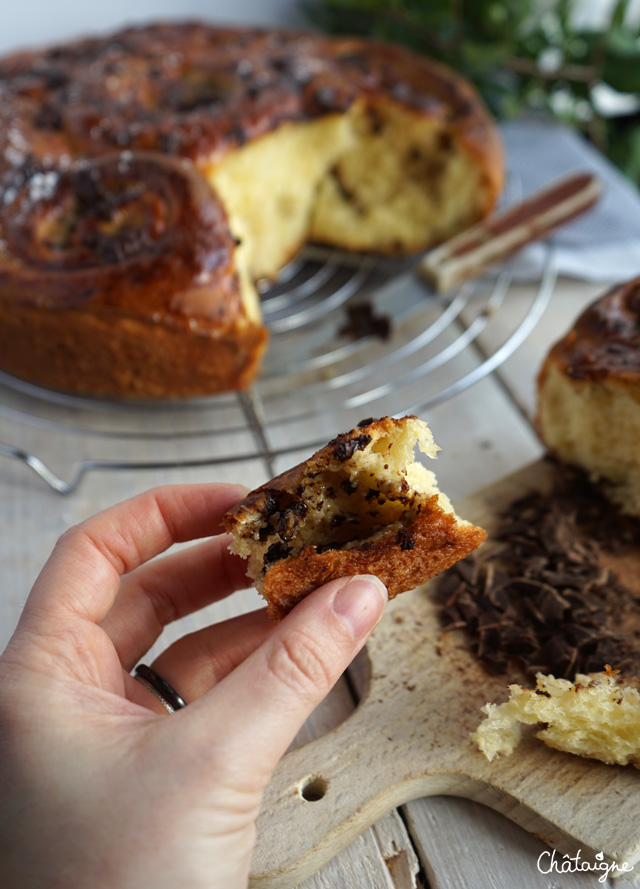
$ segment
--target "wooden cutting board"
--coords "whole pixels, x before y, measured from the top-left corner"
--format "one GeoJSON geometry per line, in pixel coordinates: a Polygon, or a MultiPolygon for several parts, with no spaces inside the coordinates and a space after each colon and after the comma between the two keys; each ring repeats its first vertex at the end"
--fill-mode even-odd
{"type": "MultiPolygon", "coordinates": [[[[435,600],[427,586],[402,595],[391,602],[359,661],[362,698],[357,710],[336,730],[284,756],[266,791],[260,817],[250,885],[256,889],[288,889],[309,876],[390,809],[415,798],[439,794],[466,797],[492,807],[564,853],[604,853],[607,860],[634,865],[640,860],[640,770],[630,767],[611,766],[552,750],[533,737],[523,741],[511,757],[487,761],[469,737],[483,717],[479,709],[487,702],[507,700],[506,678],[489,676],[468,650],[464,635],[458,631],[442,635],[435,600]]],[[[490,534],[502,509],[516,497],[534,489],[551,489],[551,468],[541,460],[458,505],[459,514],[483,526],[490,534]]],[[[640,594],[640,552],[622,567],[627,584],[631,579],[640,594]]]]}

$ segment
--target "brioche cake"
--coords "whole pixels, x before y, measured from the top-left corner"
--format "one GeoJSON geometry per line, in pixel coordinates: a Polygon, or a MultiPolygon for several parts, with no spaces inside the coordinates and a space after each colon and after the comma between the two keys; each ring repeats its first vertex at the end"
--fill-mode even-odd
{"type": "Polygon", "coordinates": [[[537,674],[535,689],[527,689],[515,684],[509,687],[510,696],[507,702],[499,704],[486,704],[482,711],[487,715],[473,736],[479,748],[490,761],[501,755],[510,755],[520,743],[522,735],[521,725],[544,725],[535,736],[554,749],[612,764],[640,766],[640,693],[637,682],[620,682],[616,671],[609,668],[599,673],[577,674],[574,682],[549,675],[537,674]]]}
{"type": "Polygon", "coordinates": [[[541,437],[551,454],[588,472],[594,480],[602,480],[606,492],[627,514],[640,515],[640,277],[615,287],[591,305],[582,313],[569,333],[553,346],[545,360],[538,378],[538,426],[541,437]]]}
{"type": "Polygon", "coordinates": [[[423,250],[474,223],[492,208],[504,177],[497,128],[472,88],[452,71],[399,47],[355,39],[188,23],[147,25],[0,59],[0,368],[32,382],[75,392],[128,397],[180,397],[245,387],[256,375],[267,338],[254,282],[273,278],[307,240],[356,251],[402,254],[423,250]]]}
{"type": "Polygon", "coordinates": [[[320,585],[336,578],[357,574],[375,574],[386,584],[390,598],[422,583],[454,564],[486,539],[485,531],[458,517],[446,496],[438,490],[434,474],[414,459],[414,448],[434,459],[438,450],[427,424],[412,416],[363,421],[357,428],[336,437],[307,460],[255,490],[225,516],[222,523],[233,538],[229,549],[248,560],[248,573],[267,602],[267,612],[274,620],[282,619],[299,600],[320,585]]]}

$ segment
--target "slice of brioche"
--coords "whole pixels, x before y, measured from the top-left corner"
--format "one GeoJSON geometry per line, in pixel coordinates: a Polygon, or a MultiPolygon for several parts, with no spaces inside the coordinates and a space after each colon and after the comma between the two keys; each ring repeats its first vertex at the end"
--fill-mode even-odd
{"type": "Polygon", "coordinates": [[[438,491],[435,476],[413,457],[415,446],[432,459],[438,450],[427,424],[412,416],[396,419],[365,420],[356,428],[337,437],[307,460],[252,492],[223,518],[226,530],[232,533],[231,551],[249,560],[248,573],[268,603],[268,613],[274,620],[282,619],[298,601],[320,585],[334,578],[364,573],[375,574],[386,584],[391,598],[422,583],[460,560],[486,539],[485,531],[457,517],[447,497],[438,491]]]}
{"type": "Polygon", "coordinates": [[[575,682],[537,673],[536,689],[526,689],[516,684],[509,686],[510,699],[502,704],[487,704],[482,710],[487,715],[473,736],[479,748],[491,762],[498,755],[510,755],[521,741],[521,725],[545,724],[536,736],[552,748],[584,757],[600,760],[606,763],[624,765],[633,764],[640,769],[640,693],[636,683],[619,683],[615,672],[608,668],[602,673],[576,674],[575,682]]]}
{"type": "Polygon", "coordinates": [[[627,514],[640,516],[640,277],[614,288],[586,308],[567,335],[555,344],[544,361],[538,380],[538,428],[542,439],[550,452],[562,461],[581,467],[596,481],[602,481],[605,493],[627,514]]]}

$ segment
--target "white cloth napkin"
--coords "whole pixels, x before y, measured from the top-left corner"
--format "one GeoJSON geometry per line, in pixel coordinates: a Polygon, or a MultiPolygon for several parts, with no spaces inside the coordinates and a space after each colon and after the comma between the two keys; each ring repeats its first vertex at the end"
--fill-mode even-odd
{"type": "MultiPolygon", "coordinates": [[[[524,196],[547,185],[566,174],[579,171],[589,171],[597,174],[603,185],[601,197],[595,206],[581,217],[559,229],[551,237],[555,252],[555,261],[560,274],[596,282],[612,282],[640,275],[640,193],[605,157],[574,130],[547,119],[523,118],[501,126],[505,146],[509,179],[524,196]]],[[[532,244],[520,252],[514,265],[518,279],[531,281],[540,277],[545,249],[540,245],[532,244]]]]}

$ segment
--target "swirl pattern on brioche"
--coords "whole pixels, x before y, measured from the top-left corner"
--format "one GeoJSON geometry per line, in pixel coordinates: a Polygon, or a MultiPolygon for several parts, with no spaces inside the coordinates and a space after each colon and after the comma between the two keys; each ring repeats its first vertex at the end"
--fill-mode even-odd
{"type": "Polygon", "coordinates": [[[82,302],[114,310],[124,308],[165,313],[175,323],[188,323],[191,319],[216,320],[238,314],[242,306],[230,272],[236,242],[230,232],[224,209],[196,167],[155,153],[124,153],[78,162],[61,171],[37,170],[19,177],[14,188],[7,188],[0,212],[0,238],[5,256],[0,271],[0,286],[15,289],[14,299],[24,303],[70,307],[82,302]]]}
{"type": "Polygon", "coordinates": [[[151,370],[160,375],[163,361],[167,360],[173,391],[193,395],[194,375],[187,348],[182,350],[184,363],[170,361],[160,352],[150,355],[147,343],[160,350],[162,344],[176,348],[187,332],[193,353],[201,355],[205,366],[233,387],[241,370],[240,361],[253,372],[253,354],[263,348],[266,336],[258,320],[249,318],[240,297],[234,262],[235,239],[230,233],[225,211],[206,181],[192,164],[150,152],[120,153],[74,163],[59,171],[22,167],[13,177],[0,207],[0,304],[0,348],[5,369],[28,380],[34,377],[34,335],[38,365],[49,386],[74,391],[76,375],[80,370],[83,389],[89,379],[92,392],[102,395],[150,395],[151,370]],[[42,318],[65,324],[61,330],[51,329],[42,318]],[[129,363],[121,361],[123,353],[129,355],[129,363]],[[55,310],[42,316],[42,308],[55,310]]]}

